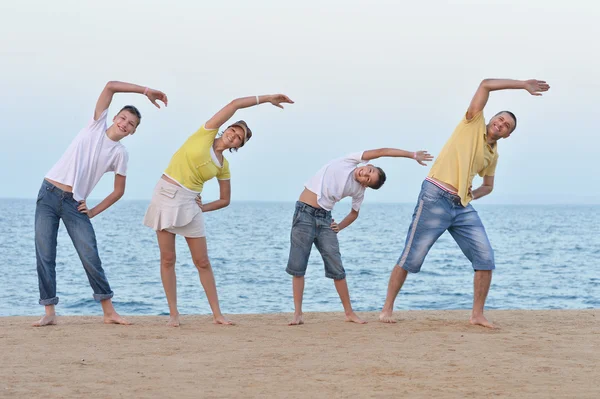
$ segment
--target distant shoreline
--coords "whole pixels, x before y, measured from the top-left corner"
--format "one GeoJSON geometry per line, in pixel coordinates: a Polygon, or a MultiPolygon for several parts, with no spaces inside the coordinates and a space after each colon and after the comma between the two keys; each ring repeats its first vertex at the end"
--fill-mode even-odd
{"type": "MultiPolygon", "coordinates": [[[[512,202],[494,201],[493,196],[477,202],[477,206],[483,206],[483,207],[495,205],[502,206],[538,206],[545,207],[568,206],[600,206],[600,198],[592,198],[588,201],[576,202],[563,202],[559,201],[546,203],[529,202],[516,203],[512,202]]],[[[241,200],[232,200],[230,207],[236,204],[279,204],[294,205],[295,199],[293,200],[241,200]]],[[[376,205],[415,205],[414,201],[402,202],[386,202],[370,200],[364,202],[363,206],[376,205]]],[[[8,201],[12,200],[29,201],[34,202],[36,197],[27,198],[17,197],[0,197],[0,201],[8,201]]],[[[150,198],[144,199],[137,199],[123,198],[117,202],[116,206],[123,203],[130,202],[150,202],[150,198]]],[[[87,199],[91,203],[99,202],[104,198],[95,198],[91,197],[87,199]]],[[[339,206],[343,207],[346,201],[339,206]]],[[[548,197],[554,197],[549,194],[548,197]]]]}

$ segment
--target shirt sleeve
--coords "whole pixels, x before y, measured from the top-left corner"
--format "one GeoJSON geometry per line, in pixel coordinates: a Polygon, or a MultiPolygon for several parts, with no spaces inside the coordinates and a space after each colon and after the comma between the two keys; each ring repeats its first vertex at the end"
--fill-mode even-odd
{"type": "Polygon", "coordinates": [[[99,127],[104,126],[106,126],[107,122],[108,109],[105,109],[101,114],[97,120],[94,119],[94,115],[93,114],[87,126],[87,128],[91,131],[93,131],[99,127]]]}
{"type": "Polygon", "coordinates": [[[218,129],[206,129],[204,124],[192,135],[209,136],[216,137],[217,133],[218,133],[218,129]]]}
{"type": "Polygon", "coordinates": [[[361,194],[356,196],[352,197],[352,209],[358,212],[360,209],[360,207],[364,199],[364,190],[361,194]]]}
{"type": "Polygon", "coordinates": [[[229,180],[231,176],[230,174],[229,163],[226,159],[224,159],[223,164],[223,166],[216,176],[218,180],[229,180]]]}
{"type": "Polygon", "coordinates": [[[127,169],[128,163],[128,152],[124,149],[123,149],[117,158],[116,163],[115,170],[115,174],[120,174],[118,175],[126,176],[127,169]]]}
{"type": "Polygon", "coordinates": [[[362,158],[364,151],[359,152],[353,153],[347,155],[344,159],[344,161],[348,161],[353,163],[357,165],[361,163],[365,162],[362,158]]]}
{"type": "Polygon", "coordinates": [[[466,111],[463,117],[463,123],[467,124],[471,124],[479,122],[483,120],[483,121],[485,125],[485,118],[484,120],[483,110],[473,116],[473,118],[469,120],[466,117],[466,111]]]}
{"type": "Polygon", "coordinates": [[[494,176],[499,156],[496,156],[488,166],[488,167],[481,171],[479,174],[481,177],[488,176],[494,176]]]}

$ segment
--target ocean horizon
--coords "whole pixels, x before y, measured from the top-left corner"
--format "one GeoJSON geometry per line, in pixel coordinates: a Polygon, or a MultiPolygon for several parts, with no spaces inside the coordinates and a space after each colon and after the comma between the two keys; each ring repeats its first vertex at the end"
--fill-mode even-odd
{"type": "MultiPolygon", "coordinates": [[[[474,204],[482,219],[495,252],[496,265],[486,309],[587,309],[600,307],[600,279],[597,269],[600,252],[600,205],[502,205],[474,204]]],[[[205,214],[209,255],[215,275],[222,311],[228,314],[293,312],[291,278],[285,271],[289,249],[289,239],[294,202],[235,201],[227,208],[205,214]]],[[[125,315],[166,315],[168,310],[160,278],[158,246],[154,232],[141,223],[149,200],[121,200],[93,220],[103,266],[115,295],[113,299],[116,310],[125,315]]],[[[364,201],[358,220],[339,234],[340,246],[353,305],[356,311],[379,311],[385,298],[389,274],[401,253],[415,203],[398,204],[364,201]]],[[[1,299],[0,316],[39,315],[44,311],[39,304],[33,229],[35,199],[0,199],[0,220],[4,228],[0,233],[0,248],[4,273],[0,273],[1,299]]],[[[397,310],[452,309],[469,309],[472,304],[472,267],[449,234],[445,233],[433,247],[426,259],[421,273],[410,275],[396,301],[397,310]]],[[[60,225],[57,253],[57,295],[61,298],[56,311],[62,315],[101,315],[101,306],[92,299],[92,291],[66,230],[60,225]]],[[[182,314],[209,314],[210,310],[184,238],[177,238],[178,305],[182,314]]],[[[343,311],[332,281],[324,277],[323,263],[317,250],[313,248],[306,276],[304,311],[343,311]]],[[[349,210],[349,202],[343,201],[333,210],[335,220],[341,220],[349,210]]]]}

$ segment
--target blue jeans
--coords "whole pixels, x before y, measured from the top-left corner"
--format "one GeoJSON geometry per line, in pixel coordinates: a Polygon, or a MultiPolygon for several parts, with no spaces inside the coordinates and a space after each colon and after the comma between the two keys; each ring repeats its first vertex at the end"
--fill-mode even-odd
{"type": "Polygon", "coordinates": [[[331,212],[323,209],[315,208],[298,200],[293,218],[291,237],[291,245],[288,263],[286,270],[287,273],[294,276],[304,276],[306,271],[309,258],[313,242],[323,258],[325,270],[325,276],[337,280],[343,280],[346,276],[342,263],[337,234],[331,228],[332,219],[331,212]]]}
{"type": "Polygon", "coordinates": [[[459,197],[448,192],[427,181],[423,181],[422,187],[407,236],[403,252],[396,264],[413,274],[419,272],[426,256],[432,246],[447,229],[476,270],[495,270],[494,253],[484,227],[475,209],[469,203],[465,208],[461,203],[459,197]]]}
{"type": "Polygon", "coordinates": [[[57,237],[60,219],[62,219],[82,263],[94,293],[93,298],[99,301],[112,298],[113,294],[103,270],[98,252],[94,229],[87,215],[77,210],[79,203],[73,199],[72,193],[66,193],[44,179],[37,198],[35,217],[35,242],[40,299],[39,304],[44,305],[56,305],[60,299],[56,296],[56,257],[57,237]]]}

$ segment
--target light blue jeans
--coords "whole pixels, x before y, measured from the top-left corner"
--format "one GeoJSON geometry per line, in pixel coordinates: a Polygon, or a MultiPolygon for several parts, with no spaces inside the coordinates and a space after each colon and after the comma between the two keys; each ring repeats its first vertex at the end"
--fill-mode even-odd
{"type": "Polygon", "coordinates": [[[102,267],[98,252],[95,233],[92,225],[87,214],[82,213],[77,210],[79,203],[74,199],[72,194],[63,191],[44,179],[37,198],[35,217],[35,243],[37,263],[37,268],[40,297],[39,304],[44,305],[56,305],[60,299],[56,296],[56,252],[59,223],[62,219],[82,263],[93,291],[93,298],[98,301],[112,298],[113,294],[102,267]]]}
{"type": "Polygon", "coordinates": [[[427,181],[423,181],[422,187],[407,236],[402,254],[398,260],[397,265],[412,273],[419,272],[426,256],[433,245],[447,229],[472,264],[474,270],[495,270],[494,253],[483,225],[475,209],[469,203],[465,208],[461,203],[459,197],[448,192],[427,181]]]}

